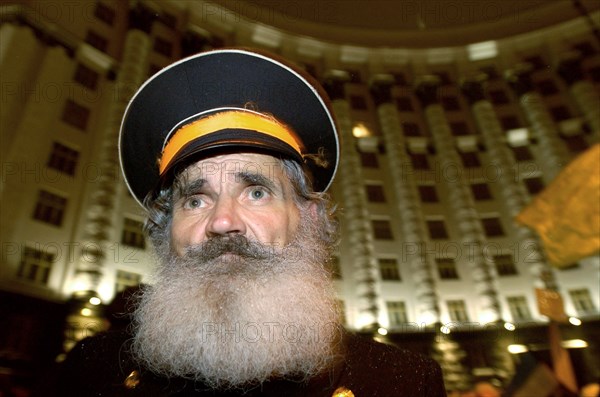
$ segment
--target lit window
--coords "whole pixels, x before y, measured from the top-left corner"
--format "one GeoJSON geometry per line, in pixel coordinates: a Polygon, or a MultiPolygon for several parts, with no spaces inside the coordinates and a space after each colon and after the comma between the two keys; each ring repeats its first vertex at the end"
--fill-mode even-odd
{"type": "Polygon", "coordinates": [[[87,88],[94,90],[96,89],[99,78],[99,73],[88,67],[82,64],[78,64],[73,80],[87,88]]]}
{"type": "Polygon", "coordinates": [[[402,125],[404,136],[410,137],[414,137],[421,136],[421,131],[419,126],[417,123],[409,122],[403,122],[402,125]]]}
{"type": "Polygon", "coordinates": [[[378,240],[393,240],[393,235],[390,222],[387,220],[371,220],[373,230],[374,238],[378,240]]]}
{"type": "Polygon", "coordinates": [[[466,122],[451,122],[450,125],[452,135],[457,136],[463,136],[471,134],[470,130],[466,122]]]}
{"type": "Polygon", "coordinates": [[[512,297],[507,297],[507,300],[509,308],[513,321],[527,321],[532,319],[531,313],[528,306],[526,298],[523,296],[514,296],[512,297]]]}
{"type": "Polygon", "coordinates": [[[492,199],[492,196],[491,191],[489,187],[486,183],[474,183],[470,185],[473,196],[475,200],[479,201],[488,200],[492,199]]]}
{"type": "Polygon", "coordinates": [[[530,178],[524,178],[523,181],[527,189],[530,194],[534,195],[542,191],[545,187],[544,183],[541,177],[534,177],[530,178]]]}
{"type": "Polygon", "coordinates": [[[497,90],[490,90],[488,94],[492,103],[496,105],[501,105],[506,104],[510,102],[509,98],[504,90],[500,89],[495,89],[497,90]]]}
{"type": "Polygon", "coordinates": [[[500,117],[500,122],[502,126],[503,129],[507,131],[517,129],[521,127],[522,125],[517,116],[509,115],[507,116],[500,117]]]}
{"type": "Polygon", "coordinates": [[[450,258],[436,258],[435,260],[436,262],[440,279],[459,279],[454,259],[450,258]]]}
{"type": "Polygon", "coordinates": [[[408,321],[406,310],[406,304],[402,301],[387,301],[386,306],[388,315],[389,327],[395,327],[400,326],[407,323],[408,321]]]}
{"type": "Polygon", "coordinates": [[[566,106],[560,105],[561,106],[557,106],[550,109],[550,113],[555,121],[558,122],[566,120],[572,118],[571,112],[569,110],[566,106]]]}
{"type": "Polygon", "coordinates": [[[67,202],[67,199],[44,190],[40,190],[38,196],[33,218],[40,221],[57,226],[62,224],[64,214],[67,202]]]}
{"type": "Polygon", "coordinates": [[[572,290],[569,290],[569,294],[572,300],[576,310],[578,314],[582,315],[586,315],[593,314],[596,312],[595,306],[591,297],[590,291],[587,289],[576,289],[572,290]]]}
{"type": "Polygon", "coordinates": [[[381,185],[372,184],[368,184],[364,187],[366,188],[367,198],[369,202],[378,203],[382,203],[386,202],[383,186],[381,185]]]}
{"type": "Polygon", "coordinates": [[[379,168],[378,158],[376,153],[368,152],[360,152],[361,165],[366,168],[379,168]]]}
{"type": "Polygon", "coordinates": [[[96,8],[94,13],[95,17],[107,24],[107,25],[112,26],[114,22],[115,16],[115,11],[111,8],[106,5],[99,2],[96,4],[96,8]]]}
{"type": "Polygon", "coordinates": [[[441,103],[443,107],[446,111],[457,111],[461,110],[460,102],[459,101],[457,97],[451,96],[442,96],[441,99],[441,103]]]}
{"type": "Polygon", "coordinates": [[[497,237],[505,235],[500,219],[496,217],[487,217],[481,219],[483,225],[484,231],[487,237],[497,237]]]}
{"type": "Polygon", "coordinates": [[[445,226],[445,222],[442,220],[427,220],[426,222],[430,238],[434,240],[441,239],[446,239],[449,237],[445,226]]]}
{"type": "Polygon", "coordinates": [[[447,303],[448,310],[451,321],[458,322],[465,322],[469,321],[466,308],[465,302],[462,300],[448,300],[447,303]]]}
{"type": "Polygon", "coordinates": [[[18,270],[17,277],[41,284],[47,284],[52,266],[55,258],[54,254],[48,253],[26,246],[25,246],[23,250],[18,270]]]}
{"type": "Polygon", "coordinates": [[[517,271],[512,255],[508,254],[501,255],[494,255],[494,261],[497,272],[499,276],[517,275],[517,271]]]}
{"type": "Polygon", "coordinates": [[[126,245],[129,246],[142,249],[145,249],[145,240],[143,232],[143,223],[129,218],[124,218],[124,222],[123,226],[121,242],[126,245]]]}
{"type": "Polygon", "coordinates": [[[397,260],[394,258],[379,258],[378,261],[381,279],[384,280],[397,281],[401,280],[397,260]]]}
{"type": "Polygon", "coordinates": [[[107,39],[92,31],[88,31],[86,37],[85,42],[89,44],[93,47],[101,51],[102,52],[106,52],[106,50],[108,46],[108,41],[107,39]]]}
{"type": "Polygon", "coordinates": [[[141,275],[136,273],[121,270],[117,270],[116,276],[116,280],[115,289],[117,293],[122,291],[129,287],[134,287],[138,286],[141,282],[141,275]]]}
{"type": "Polygon", "coordinates": [[[79,153],[75,150],[56,142],[54,142],[52,151],[49,159],[47,164],[49,168],[52,168],[65,173],[69,175],[74,175],[76,166],[78,159],[79,153]]]}
{"type": "Polygon", "coordinates": [[[68,124],[81,130],[86,130],[90,113],[89,109],[69,99],[65,103],[62,116],[62,121],[68,124]]]}
{"type": "Polygon", "coordinates": [[[420,185],[418,186],[418,190],[420,197],[421,201],[424,203],[435,203],[439,202],[439,200],[436,189],[434,185],[420,185]]]}
{"type": "Polygon", "coordinates": [[[533,160],[533,156],[528,146],[516,146],[514,147],[510,146],[513,151],[516,160],[520,162],[523,161],[528,161],[533,160]]]}
{"type": "Polygon", "coordinates": [[[480,167],[481,163],[478,156],[476,152],[459,152],[463,165],[466,168],[473,168],[480,167]]]}
{"type": "Polygon", "coordinates": [[[413,167],[416,170],[429,170],[430,168],[429,162],[426,154],[422,153],[409,153],[413,167]]]}

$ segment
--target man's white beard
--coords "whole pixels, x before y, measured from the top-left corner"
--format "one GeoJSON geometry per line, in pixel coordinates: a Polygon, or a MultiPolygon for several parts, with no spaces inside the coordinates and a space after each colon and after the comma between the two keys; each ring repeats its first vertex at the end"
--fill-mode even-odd
{"type": "Polygon", "coordinates": [[[148,368],[159,375],[184,377],[200,381],[212,388],[241,388],[254,386],[268,379],[277,378],[308,379],[332,366],[338,355],[340,331],[339,318],[331,278],[325,266],[332,248],[318,238],[317,226],[305,214],[293,242],[283,249],[261,245],[241,238],[191,249],[183,259],[173,256],[164,260],[154,286],[145,291],[134,316],[133,354],[148,368]],[[221,255],[231,249],[239,253],[221,255]]]}

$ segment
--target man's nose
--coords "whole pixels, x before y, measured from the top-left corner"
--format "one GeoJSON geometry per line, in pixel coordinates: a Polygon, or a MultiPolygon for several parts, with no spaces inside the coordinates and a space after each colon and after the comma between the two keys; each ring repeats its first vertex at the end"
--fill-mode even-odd
{"type": "Polygon", "coordinates": [[[207,223],[206,231],[207,237],[211,237],[217,235],[240,234],[244,235],[246,232],[246,226],[239,214],[240,209],[238,204],[235,199],[228,197],[221,196],[216,201],[207,223]]]}

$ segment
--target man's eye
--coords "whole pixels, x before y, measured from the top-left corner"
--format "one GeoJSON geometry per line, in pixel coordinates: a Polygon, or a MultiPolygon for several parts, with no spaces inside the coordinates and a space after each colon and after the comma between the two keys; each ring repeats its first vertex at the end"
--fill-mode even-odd
{"type": "Polygon", "coordinates": [[[256,188],[252,188],[249,192],[250,198],[254,200],[259,200],[265,198],[267,195],[267,193],[264,188],[260,187],[254,187],[256,188]]]}
{"type": "Polygon", "coordinates": [[[184,203],[184,208],[191,209],[199,208],[203,206],[204,203],[202,199],[198,197],[189,197],[184,203]]]}

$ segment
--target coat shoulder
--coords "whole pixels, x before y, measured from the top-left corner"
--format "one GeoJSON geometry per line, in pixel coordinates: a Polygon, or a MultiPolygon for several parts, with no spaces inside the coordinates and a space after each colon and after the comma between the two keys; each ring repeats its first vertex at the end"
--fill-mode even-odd
{"type": "Polygon", "coordinates": [[[137,367],[129,353],[129,335],[123,332],[108,332],[97,334],[91,337],[86,338],[77,343],[69,352],[65,360],[58,364],[52,381],[45,385],[40,395],[49,396],[76,396],[117,395],[111,391],[122,388],[125,380],[137,367]]]}
{"type": "Polygon", "coordinates": [[[420,396],[437,397],[446,396],[441,369],[437,362],[426,356],[392,345],[377,342],[368,337],[354,335],[349,338],[346,365],[346,376],[348,381],[355,385],[355,389],[360,390],[374,396],[420,396]]]}

